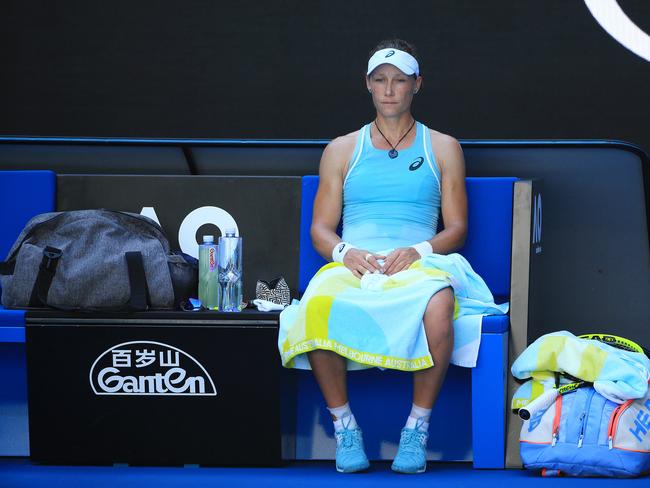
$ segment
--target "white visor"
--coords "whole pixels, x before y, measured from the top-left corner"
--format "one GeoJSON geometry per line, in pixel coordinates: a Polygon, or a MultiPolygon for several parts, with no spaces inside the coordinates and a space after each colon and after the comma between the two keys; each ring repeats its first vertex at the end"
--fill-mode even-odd
{"type": "Polygon", "coordinates": [[[419,76],[419,66],[417,61],[413,56],[406,52],[393,48],[386,48],[378,51],[372,55],[368,62],[367,75],[371,75],[372,71],[382,64],[389,64],[393,65],[402,71],[405,75],[414,75],[419,76]]]}

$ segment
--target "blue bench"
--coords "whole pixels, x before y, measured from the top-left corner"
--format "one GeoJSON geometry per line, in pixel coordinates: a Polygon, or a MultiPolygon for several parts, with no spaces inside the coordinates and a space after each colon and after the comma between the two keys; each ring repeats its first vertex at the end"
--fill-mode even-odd
{"type": "MultiPolygon", "coordinates": [[[[451,367],[432,417],[429,458],[444,460],[472,460],[476,468],[504,468],[505,451],[506,386],[509,321],[507,316],[486,316],[483,321],[481,344],[477,365],[470,374],[463,368],[451,367]],[[471,447],[463,445],[463,437],[471,438],[471,447]]],[[[511,246],[514,178],[466,178],[469,210],[468,234],[466,243],[461,252],[486,282],[499,304],[510,299],[511,246]]],[[[400,427],[410,408],[411,375],[387,371],[370,370],[350,373],[350,399],[363,429],[369,457],[376,459],[390,459],[395,449],[400,427]],[[362,392],[355,396],[355,390],[362,392]]],[[[322,399],[310,374],[300,372],[297,458],[327,458],[333,454],[333,441],[322,399]]],[[[314,251],[310,236],[313,201],[318,185],[318,176],[304,176],[302,182],[300,264],[299,287],[302,294],[313,274],[326,262],[314,251]]]]}
{"type": "MultiPolygon", "coordinates": [[[[504,463],[505,412],[505,385],[507,357],[508,317],[485,317],[477,368],[471,369],[451,367],[440,398],[435,408],[430,445],[431,459],[452,460],[472,460],[476,468],[502,468],[504,463]]],[[[512,230],[512,201],[514,178],[467,178],[469,201],[469,235],[463,253],[486,281],[498,301],[508,300],[510,295],[510,237],[512,230]]],[[[350,375],[351,399],[364,429],[369,456],[374,459],[389,459],[395,449],[400,427],[410,407],[410,376],[399,372],[370,370],[350,375]],[[382,382],[383,388],[377,389],[377,382],[382,382]]],[[[0,434],[0,456],[24,456],[29,454],[26,397],[24,311],[0,309],[0,434]]],[[[4,228],[0,236],[0,253],[3,259],[26,222],[35,214],[55,210],[56,192],[56,176],[48,171],[0,171],[0,215],[4,228]]],[[[330,458],[334,452],[330,421],[326,414],[319,391],[309,372],[299,372],[299,385],[297,429],[297,459],[330,458]]],[[[309,235],[313,201],[318,182],[316,176],[305,176],[303,180],[301,220],[300,275],[299,288],[302,293],[313,274],[324,262],[312,247],[309,235]]]]}

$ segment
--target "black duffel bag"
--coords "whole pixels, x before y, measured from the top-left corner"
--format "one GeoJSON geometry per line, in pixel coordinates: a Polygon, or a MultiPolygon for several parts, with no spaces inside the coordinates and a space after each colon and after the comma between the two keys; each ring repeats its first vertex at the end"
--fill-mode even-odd
{"type": "Polygon", "coordinates": [[[155,221],[138,214],[105,210],[81,210],[40,214],[29,221],[12,247],[5,262],[0,263],[0,283],[2,287],[2,305],[7,308],[41,307],[46,306],[67,310],[127,310],[172,309],[191,296],[197,296],[198,267],[195,259],[181,253],[172,252],[168,241],[161,228],[155,221]]]}

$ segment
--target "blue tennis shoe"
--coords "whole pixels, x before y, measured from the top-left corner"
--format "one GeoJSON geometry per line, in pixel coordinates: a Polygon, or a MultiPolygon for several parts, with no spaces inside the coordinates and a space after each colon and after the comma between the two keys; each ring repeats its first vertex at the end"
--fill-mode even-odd
{"type": "Polygon", "coordinates": [[[338,472],[347,473],[352,473],[364,470],[369,467],[369,462],[364,450],[364,446],[361,429],[357,427],[353,429],[349,429],[345,425],[342,431],[335,432],[337,444],[336,455],[336,468],[338,472]]]}
{"type": "Polygon", "coordinates": [[[400,441],[398,451],[391,468],[392,470],[401,473],[410,474],[423,473],[426,469],[426,448],[428,437],[428,433],[420,429],[421,423],[414,428],[403,428],[401,432],[400,441]]]}

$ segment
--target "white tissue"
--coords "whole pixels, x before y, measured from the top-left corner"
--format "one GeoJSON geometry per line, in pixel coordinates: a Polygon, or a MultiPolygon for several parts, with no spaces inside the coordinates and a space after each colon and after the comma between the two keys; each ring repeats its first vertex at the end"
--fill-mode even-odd
{"type": "Polygon", "coordinates": [[[379,273],[369,273],[362,276],[360,284],[361,289],[372,291],[382,291],[385,283],[391,278],[384,274],[379,273]]]}
{"type": "Polygon", "coordinates": [[[277,310],[283,310],[285,307],[285,305],[280,305],[266,300],[258,299],[254,299],[253,304],[257,306],[258,310],[265,312],[277,310]]]}

